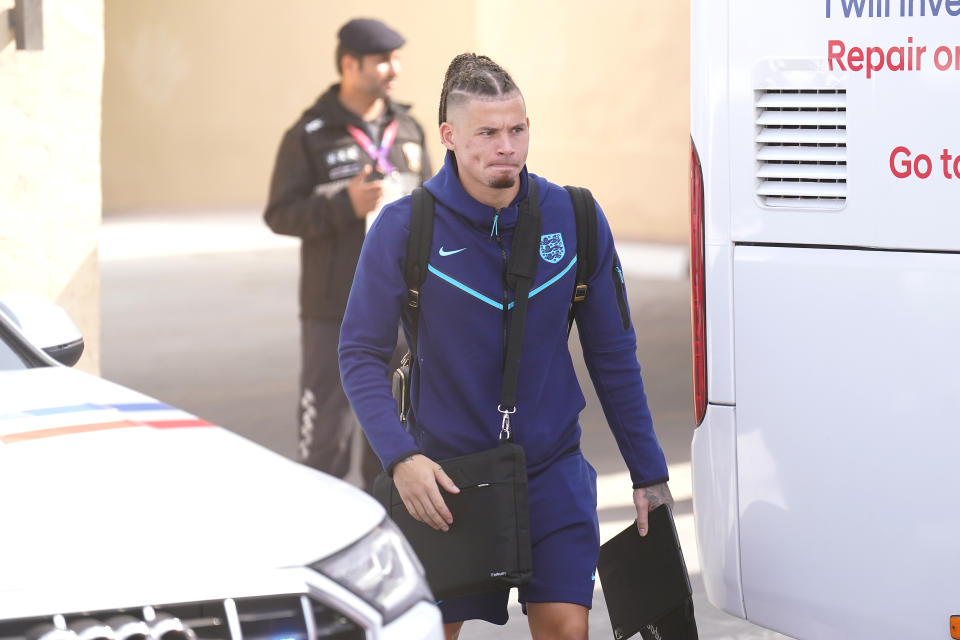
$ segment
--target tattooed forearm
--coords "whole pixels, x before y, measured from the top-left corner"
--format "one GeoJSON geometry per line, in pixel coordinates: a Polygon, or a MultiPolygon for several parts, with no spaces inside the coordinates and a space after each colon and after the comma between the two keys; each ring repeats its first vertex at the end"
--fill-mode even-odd
{"type": "Polygon", "coordinates": [[[673,507],[674,501],[668,486],[666,483],[664,483],[643,488],[643,496],[649,501],[651,510],[663,504],[667,504],[673,507]]]}

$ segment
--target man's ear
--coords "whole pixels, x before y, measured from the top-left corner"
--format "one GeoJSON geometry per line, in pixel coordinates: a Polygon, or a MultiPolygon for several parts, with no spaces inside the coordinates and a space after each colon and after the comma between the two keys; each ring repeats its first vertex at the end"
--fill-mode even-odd
{"type": "Polygon", "coordinates": [[[455,145],[453,133],[453,127],[447,122],[445,122],[440,125],[440,133],[441,141],[448,150],[455,152],[455,145]]]}
{"type": "Polygon", "coordinates": [[[346,76],[348,73],[352,75],[360,68],[361,61],[349,53],[345,53],[340,59],[341,76],[346,76]]]}

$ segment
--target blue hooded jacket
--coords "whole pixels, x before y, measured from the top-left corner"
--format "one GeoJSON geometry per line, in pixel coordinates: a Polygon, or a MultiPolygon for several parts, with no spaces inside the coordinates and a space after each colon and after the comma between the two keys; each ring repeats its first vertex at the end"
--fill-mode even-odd
{"type": "MultiPolygon", "coordinates": [[[[424,185],[437,200],[427,277],[420,290],[418,355],[413,368],[408,432],[398,418],[389,380],[388,364],[396,344],[399,319],[409,342],[411,326],[404,272],[412,199],[406,196],[386,207],[376,219],[364,243],[342,325],[339,352],[342,385],[371,444],[386,469],[415,451],[437,460],[493,448],[498,442],[502,416],[498,413],[505,344],[505,317],[511,314],[514,292],[507,287],[504,278],[520,201],[527,197],[529,180],[536,180],[542,223],[539,264],[530,295],[518,382],[516,412],[511,419],[514,440],[524,448],[531,475],[579,444],[581,433],[578,417],[585,404],[567,344],[567,318],[576,278],[576,224],[572,203],[565,189],[522,170],[518,195],[510,206],[499,211],[474,199],[461,187],[454,156],[448,152],[443,168],[424,185]]],[[[584,357],[605,414],[636,488],[667,481],[665,458],[655,436],[636,356],[636,339],[630,318],[622,272],[607,221],[597,206],[597,267],[588,280],[588,295],[575,314],[584,357]]]]}

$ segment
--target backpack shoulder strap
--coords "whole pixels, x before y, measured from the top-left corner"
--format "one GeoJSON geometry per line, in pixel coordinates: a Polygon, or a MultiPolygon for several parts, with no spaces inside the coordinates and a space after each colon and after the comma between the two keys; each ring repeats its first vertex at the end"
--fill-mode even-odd
{"type": "Polygon", "coordinates": [[[434,206],[434,199],[431,193],[422,187],[416,187],[411,194],[411,209],[410,230],[408,238],[405,266],[405,279],[408,289],[408,306],[412,309],[419,309],[419,290],[426,278],[427,269],[432,241],[434,206]]]}
{"type": "Polygon", "coordinates": [[[577,304],[585,300],[588,292],[587,280],[596,268],[597,220],[594,198],[588,189],[580,187],[566,186],[565,188],[570,195],[575,213],[577,238],[577,259],[576,284],[571,302],[568,320],[568,334],[572,326],[577,304]]]}
{"type": "Polygon", "coordinates": [[[421,186],[414,189],[411,194],[411,215],[404,274],[408,290],[407,304],[412,314],[412,343],[410,347],[411,357],[415,357],[417,350],[418,324],[420,303],[420,288],[426,278],[433,235],[434,199],[431,193],[421,186]]]}

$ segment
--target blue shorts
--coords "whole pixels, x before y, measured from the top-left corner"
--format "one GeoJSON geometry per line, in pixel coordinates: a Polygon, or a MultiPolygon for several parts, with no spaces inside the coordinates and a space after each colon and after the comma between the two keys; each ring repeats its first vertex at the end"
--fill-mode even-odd
{"type": "MultiPolygon", "coordinates": [[[[566,602],[592,608],[595,574],[600,544],[597,511],[596,472],[578,450],[559,459],[538,474],[528,479],[533,573],[531,582],[519,588],[519,601],[525,606],[529,602],[566,602]]],[[[508,621],[507,607],[509,590],[504,590],[450,599],[439,603],[444,623],[478,619],[502,625],[508,621]]]]}

